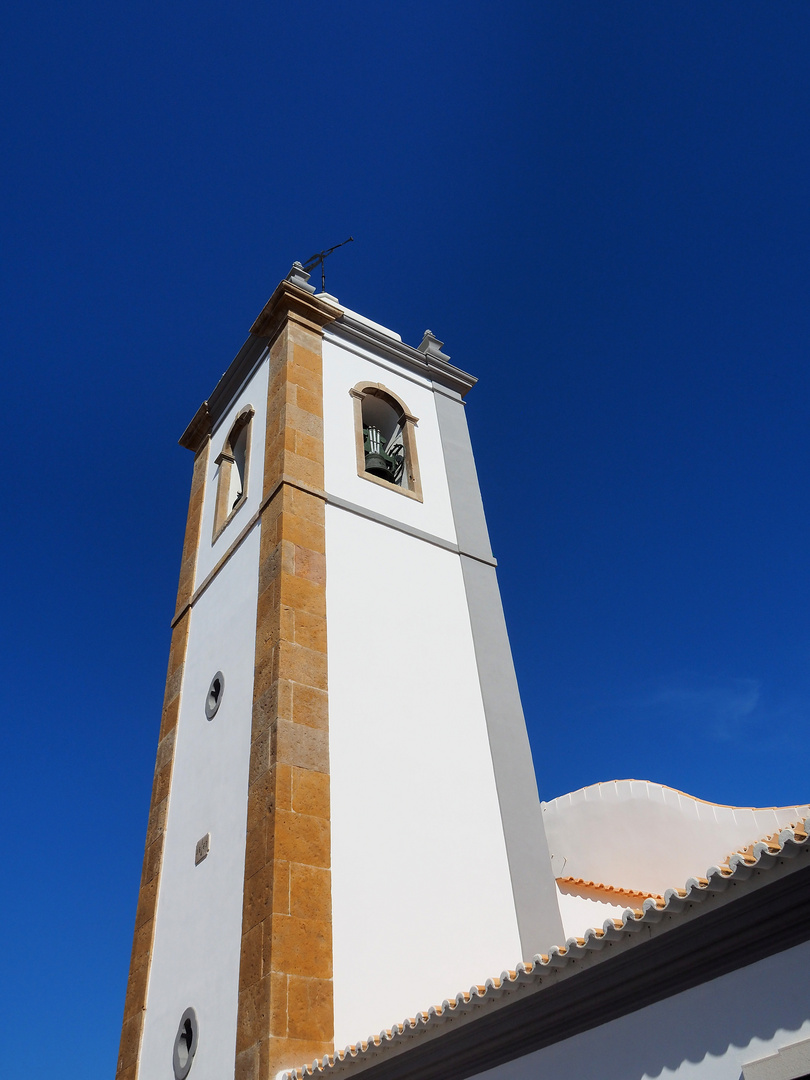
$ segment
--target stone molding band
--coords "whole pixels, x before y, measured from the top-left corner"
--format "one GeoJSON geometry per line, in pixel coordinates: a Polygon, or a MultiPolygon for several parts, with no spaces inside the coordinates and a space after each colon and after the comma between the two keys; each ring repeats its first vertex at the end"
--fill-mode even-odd
{"type": "Polygon", "coordinates": [[[171,621],[172,628],[181,619],[187,609],[192,608],[224,566],[238,549],[259,521],[263,512],[278,494],[285,484],[322,500],[328,501],[326,493],[285,476],[277,482],[272,491],[262,500],[259,507],[250,518],[231,545],[203,580],[183,606],[177,610],[171,621]]]}
{"type": "Polygon", "coordinates": [[[288,478],[283,477],[250,518],[235,540],[181,608],[177,610],[171,621],[171,628],[176,625],[188,609],[192,608],[217,575],[221,569],[238,549],[259,521],[261,514],[285,484],[322,500],[327,504],[425,541],[459,556],[463,556],[492,567],[497,567],[497,559],[464,550],[456,543],[381,514],[375,511],[288,478]]]}

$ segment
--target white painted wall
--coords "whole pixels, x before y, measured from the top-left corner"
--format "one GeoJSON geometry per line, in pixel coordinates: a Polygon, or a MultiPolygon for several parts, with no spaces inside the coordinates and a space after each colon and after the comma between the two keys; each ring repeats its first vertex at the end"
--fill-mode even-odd
{"type": "Polygon", "coordinates": [[[140,1069],[142,1080],[172,1079],[172,1047],[181,1015],[189,1005],[195,1008],[201,1033],[191,1076],[196,1080],[221,1080],[234,1072],[248,778],[258,579],[259,533],[258,524],[196,603],[192,613],[171,790],[140,1069]],[[226,684],[220,708],[212,721],[207,720],[204,707],[210,680],[221,669],[226,684]],[[211,853],[198,867],[194,864],[196,842],[209,831],[211,835],[211,853]]]}
{"type": "Polygon", "coordinates": [[[374,362],[370,350],[357,355],[331,336],[327,326],[323,346],[325,487],[329,493],[453,542],[456,538],[433,391],[428,380],[415,377],[416,382],[397,371],[392,362],[374,362]],[[423,494],[422,503],[358,476],[357,471],[354,429],[354,402],[349,392],[361,379],[382,384],[399,396],[418,420],[415,431],[423,494]]]}
{"type": "Polygon", "coordinates": [[[592,785],[542,805],[554,873],[627,889],[663,893],[669,888],[681,888],[689,877],[702,877],[711,866],[720,864],[731,853],[808,816],[810,806],[759,809],[730,807],[709,803],[660,784],[630,779],[592,785]]]}
{"type": "Polygon", "coordinates": [[[200,584],[228,549],[261,504],[263,486],[264,452],[269,364],[265,359],[233,402],[212,437],[203,507],[201,539],[195,578],[195,586],[200,584]],[[247,483],[247,497],[237,512],[212,545],[212,539],[219,466],[214,462],[221,451],[237,415],[245,405],[251,405],[255,411],[251,427],[247,483]]]}
{"type": "Polygon", "coordinates": [[[588,928],[601,928],[606,920],[621,918],[622,913],[630,906],[641,907],[644,900],[640,898],[632,904],[626,903],[612,903],[591,897],[576,895],[566,891],[561,891],[558,884],[557,897],[565,938],[582,937],[588,928]]]}
{"type": "Polygon", "coordinates": [[[786,1046],[810,1037],[810,1008],[807,973],[810,968],[810,942],[781,953],[499,1067],[477,1074],[487,1080],[625,1080],[740,1080],[743,1065],[774,1053],[786,1046]]]}
{"type": "Polygon", "coordinates": [[[359,1040],[515,964],[521,959],[516,917],[459,556],[433,545],[327,504],[326,513],[328,663],[330,726],[335,1024],[336,1046],[359,1040]]]}

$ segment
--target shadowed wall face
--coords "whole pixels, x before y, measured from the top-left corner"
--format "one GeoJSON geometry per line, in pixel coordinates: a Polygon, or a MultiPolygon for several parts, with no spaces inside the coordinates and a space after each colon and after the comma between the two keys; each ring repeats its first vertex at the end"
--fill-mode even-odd
{"type": "MultiPolygon", "coordinates": [[[[529,1080],[538,1076],[557,1078],[576,1076],[579,1080],[651,1080],[665,1075],[689,1080],[746,1080],[749,1074],[743,1066],[775,1053],[780,1048],[810,1038],[810,1019],[804,987],[810,956],[809,942],[748,966],[479,1075],[492,1080],[529,1080]]],[[[798,1079],[810,1070],[810,1059],[805,1048],[805,1069],[787,1074],[798,1079]]]]}

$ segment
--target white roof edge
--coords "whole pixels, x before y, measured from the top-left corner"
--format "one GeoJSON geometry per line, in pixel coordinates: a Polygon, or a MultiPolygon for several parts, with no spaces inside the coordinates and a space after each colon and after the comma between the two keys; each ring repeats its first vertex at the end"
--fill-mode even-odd
{"type": "Polygon", "coordinates": [[[543,805],[550,806],[579,798],[604,798],[618,795],[620,790],[631,785],[645,785],[648,789],[652,788],[673,793],[699,804],[730,810],[750,810],[755,812],[773,810],[798,809],[805,806],[810,812],[810,803],[804,804],[759,807],[753,806],[738,806],[714,802],[707,800],[666,784],[635,778],[627,778],[598,782],[546,801],[543,805]]]}
{"type": "Polygon", "coordinates": [[[320,293],[315,295],[315,299],[319,299],[326,300],[340,307],[344,315],[348,315],[352,319],[375,330],[380,333],[397,341],[402,343],[402,338],[400,334],[383,325],[372,320],[347,307],[338,301],[336,297],[326,293],[320,293]]]}
{"type": "Polygon", "coordinates": [[[666,786],[648,781],[624,780],[591,785],[541,805],[555,877],[567,877],[631,892],[663,895],[666,888],[687,879],[698,867],[721,864],[729,855],[810,816],[810,804],[776,807],[735,807],[711,803],[666,786]]]}

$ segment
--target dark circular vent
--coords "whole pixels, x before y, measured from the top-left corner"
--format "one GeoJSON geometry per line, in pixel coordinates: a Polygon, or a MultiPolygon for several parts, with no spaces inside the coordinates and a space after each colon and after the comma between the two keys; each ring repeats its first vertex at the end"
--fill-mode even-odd
{"type": "Polygon", "coordinates": [[[189,1007],[184,1012],[180,1022],[174,1044],[173,1057],[173,1069],[176,1080],[185,1080],[189,1073],[191,1068],[198,1041],[198,1027],[196,1015],[194,1009],[189,1007]]]}
{"type": "Polygon", "coordinates": [[[206,696],[205,709],[206,716],[209,721],[213,719],[219,708],[224,692],[224,677],[221,671],[218,671],[212,680],[206,696]]]}

